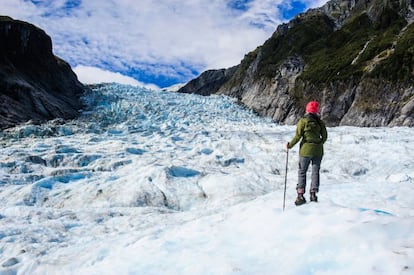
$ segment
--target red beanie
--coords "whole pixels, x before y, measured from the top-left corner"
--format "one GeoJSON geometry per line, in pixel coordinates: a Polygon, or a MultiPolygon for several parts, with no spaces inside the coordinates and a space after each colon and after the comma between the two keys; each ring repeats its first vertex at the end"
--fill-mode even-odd
{"type": "Polygon", "coordinates": [[[306,106],[306,112],[309,113],[313,113],[317,114],[319,111],[319,103],[316,101],[313,101],[309,102],[306,106]]]}

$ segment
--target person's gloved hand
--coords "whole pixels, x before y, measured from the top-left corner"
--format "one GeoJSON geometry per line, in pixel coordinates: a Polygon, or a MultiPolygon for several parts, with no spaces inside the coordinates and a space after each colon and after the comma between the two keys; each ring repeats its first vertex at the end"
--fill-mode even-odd
{"type": "Polygon", "coordinates": [[[289,150],[289,143],[286,143],[286,149],[289,150]]]}

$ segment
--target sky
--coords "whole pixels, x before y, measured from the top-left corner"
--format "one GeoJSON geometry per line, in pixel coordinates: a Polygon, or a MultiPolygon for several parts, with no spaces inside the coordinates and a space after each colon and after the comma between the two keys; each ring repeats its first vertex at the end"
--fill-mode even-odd
{"type": "Polygon", "coordinates": [[[295,15],[308,9],[322,6],[327,0],[157,0],[2,0],[0,6],[0,14],[32,23],[46,31],[52,38],[54,54],[69,62],[82,82],[117,82],[136,85],[144,85],[163,88],[174,84],[187,82],[205,70],[226,68],[239,64],[244,55],[261,45],[269,38],[278,25],[289,20],[295,15]]]}

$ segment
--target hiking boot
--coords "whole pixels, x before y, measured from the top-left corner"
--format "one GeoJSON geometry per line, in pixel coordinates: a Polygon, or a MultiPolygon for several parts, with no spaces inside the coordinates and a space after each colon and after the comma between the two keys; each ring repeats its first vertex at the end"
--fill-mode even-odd
{"type": "Polygon", "coordinates": [[[296,200],[295,201],[295,205],[298,206],[306,203],[306,199],[304,198],[303,194],[298,194],[298,196],[296,200]]]}
{"type": "Polygon", "coordinates": [[[313,202],[317,202],[318,201],[318,197],[316,196],[316,192],[311,192],[310,195],[310,201],[313,202]]]}

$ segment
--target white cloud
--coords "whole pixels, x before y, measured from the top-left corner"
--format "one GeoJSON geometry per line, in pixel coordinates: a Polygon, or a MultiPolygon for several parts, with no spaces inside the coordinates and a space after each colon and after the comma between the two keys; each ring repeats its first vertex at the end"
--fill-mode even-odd
{"type": "MultiPolygon", "coordinates": [[[[37,6],[30,1],[18,0],[2,0],[2,12],[15,18],[28,21],[42,28],[52,37],[55,53],[73,65],[82,65],[98,67],[123,72],[139,70],[152,74],[157,74],[179,79],[190,79],[194,74],[194,70],[200,72],[207,69],[224,68],[238,64],[245,54],[254,49],[268,39],[282,19],[277,6],[290,0],[258,0],[244,1],[246,9],[230,9],[230,0],[117,0],[57,1],[49,0],[39,1],[37,6]],[[68,1],[79,5],[71,5],[68,9],[68,1]]],[[[325,0],[317,0],[318,4],[324,4],[325,0]]],[[[305,0],[311,6],[315,1],[305,0]]]]}
{"type": "Polygon", "coordinates": [[[323,6],[326,2],[329,2],[326,0],[302,0],[304,1],[300,1],[302,2],[309,8],[315,8],[323,6]]]}
{"type": "Polygon", "coordinates": [[[104,70],[99,68],[79,65],[73,69],[77,76],[79,81],[85,84],[111,83],[117,83],[135,86],[144,87],[155,90],[159,90],[160,88],[154,85],[149,84],[145,84],[136,80],[136,79],[114,72],[104,70]]]}

